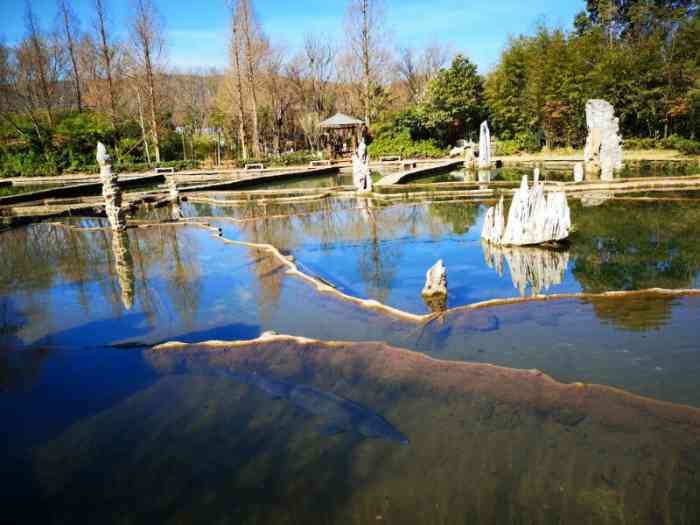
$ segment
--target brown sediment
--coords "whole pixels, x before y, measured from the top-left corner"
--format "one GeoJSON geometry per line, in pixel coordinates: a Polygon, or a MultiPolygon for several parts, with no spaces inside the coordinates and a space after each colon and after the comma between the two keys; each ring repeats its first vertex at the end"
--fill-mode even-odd
{"type": "Polygon", "coordinates": [[[700,515],[698,484],[700,469],[700,424],[697,409],[655,401],[608,387],[560,383],[536,370],[517,370],[488,365],[442,361],[380,343],[329,343],[269,334],[259,341],[171,346],[142,354],[160,377],[105,409],[67,426],[33,451],[38,489],[60,521],[68,521],[84,503],[85,488],[96,490],[89,509],[110,514],[115,501],[128,501],[134,516],[162,517],[159,521],[295,523],[397,523],[602,524],[697,523],[700,515]],[[302,416],[293,399],[264,390],[268,384],[279,384],[351,403],[360,410],[379,415],[409,442],[403,445],[382,434],[370,438],[357,426],[331,437],[317,431],[334,411],[302,416]]]}
{"type": "Polygon", "coordinates": [[[347,360],[361,361],[363,373],[391,383],[401,383],[411,378],[417,378],[442,390],[484,395],[505,403],[526,405],[541,413],[554,413],[566,409],[586,416],[595,423],[628,431],[646,427],[656,428],[663,423],[688,425],[684,430],[691,432],[700,432],[700,409],[644,397],[617,388],[599,384],[563,383],[538,370],[523,370],[488,364],[441,360],[416,352],[391,346],[381,342],[358,342],[322,341],[296,336],[267,333],[256,339],[244,341],[212,341],[190,344],[172,341],[151,348],[155,354],[174,350],[191,354],[210,351],[228,365],[262,363],[281,359],[275,352],[337,363],[347,360]]]}

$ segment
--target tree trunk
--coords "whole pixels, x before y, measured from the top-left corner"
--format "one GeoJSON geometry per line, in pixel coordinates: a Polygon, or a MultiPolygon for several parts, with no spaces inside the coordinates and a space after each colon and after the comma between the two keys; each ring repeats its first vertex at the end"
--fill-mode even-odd
{"type": "Polygon", "coordinates": [[[80,76],[78,68],[74,42],[73,39],[68,7],[65,0],[62,0],[60,4],[60,10],[63,22],[63,26],[66,38],[67,45],[73,73],[74,83],[76,94],[76,99],[79,112],[82,112],[82,97],[80,80],[80,76]]]}
{"type": "Polygon", "coordinates": [[[155,163],[161,163],[160,152],[160,139],[157,119],[156,108],[155,83],[150,55],[149,46],[144,46],[144,59],[146,71],[146,76],[150,106],[151,128],[154,143],[155,163]]]}
{"type": "Polygon", "coordinates": [[[251,97],[252,125],[252,150],[253,154],[256,158],[260,156],[259,124],[257,108],[256,75],[254,61],[254,54],[252,38],[252,22],[248,0],[242,0],[240,4],[242,8],[242,21],[243,35],[245,39],[245,54],[247,65],[247,72],[249,88],[251,97]]]}
{"type": "Polygon", "coordinates": [[[142,134],[142,140],[144,144],[147,161],[148,165],[151,163],[150,154],[147,136],[145,126],[141,98],[140,91],[137,86],[136,90],[137,102],[139,117],[139,121],[142,134]]]}
{"type": "Polygon", "coordinates": [[[245,116],[243,98],[243,85],[241,72],[240,53],[241,47],[240,32],[236,25],[237,22],[234,20],[233,32],[234,32],[233,52],[234,56],[236,80],[236,85],[238,93],[238,104],[237,109],[239,121],[238,131],[241,153],[243,160],[247,160],[248,156],[245,133],[245,116]]]}
{"type": "Polygon", "coordinates": [[[110,117],[112,129],[116,130],[117,126],[116,97],[112,74],[111,56],[105,24],[103,4],[102,6],[102,0],[95,0],[95,4],[99,27],[100,45],[100,53],[108,83],[108,87],[110,108],[110,117]]]}
{"type": "Polygon", "coordinates": [[[364,80],[364,100],[365,123],[369,128],[370,122],[370,99],[371,95],[370,86],[370,77],[371,73],[370,66],[370,45],[369,22],[369,0],[362,0],[362,14],[363,18],[362,39],[362,53],[364,80]]]}

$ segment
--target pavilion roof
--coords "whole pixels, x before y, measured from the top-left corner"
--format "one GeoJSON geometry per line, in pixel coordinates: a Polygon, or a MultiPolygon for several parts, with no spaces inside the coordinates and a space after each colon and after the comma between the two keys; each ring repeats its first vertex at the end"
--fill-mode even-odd
{"type": "Polygon", "coordinates": [[[350,116],[340,113],[336,113],[335,115],[321,122],[320,124],[320,128],[333,129],[352,128],[360,126],[364,124],[364,122],[360,120],[350,116]]]}

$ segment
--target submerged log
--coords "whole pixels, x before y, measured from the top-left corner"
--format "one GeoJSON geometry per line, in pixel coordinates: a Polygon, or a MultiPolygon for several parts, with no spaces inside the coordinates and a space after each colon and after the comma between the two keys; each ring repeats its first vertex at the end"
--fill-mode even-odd
{"type": "Polygon", "coordinates": [[[484,223],[481,237],[490,242],[500,245],[511,245],[522,246],[561,242],[568,238],[571,226],[570,213],[565,192],[553,192],[545,195],[543,183],[535,183],[531,189],[528,188],[527,175],[522,180],[521,186],[515,193],[509,211],[507,224],[504,220],[503,208],[503,196],[498,204],[488,210],[484,223]]]}

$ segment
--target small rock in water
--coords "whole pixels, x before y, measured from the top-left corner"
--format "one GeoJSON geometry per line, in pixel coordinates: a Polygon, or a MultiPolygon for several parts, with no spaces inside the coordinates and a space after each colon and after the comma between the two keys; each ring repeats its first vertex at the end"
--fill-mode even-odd
{"type": "Polygon", "coordinates": [[[447,272],[442,260],[438,260],[436,264],[427,271],[426,278],[426,282],[421,295],[429,297],[437,295],[447,295],[447,280],[446,276],[447,272]]]}

